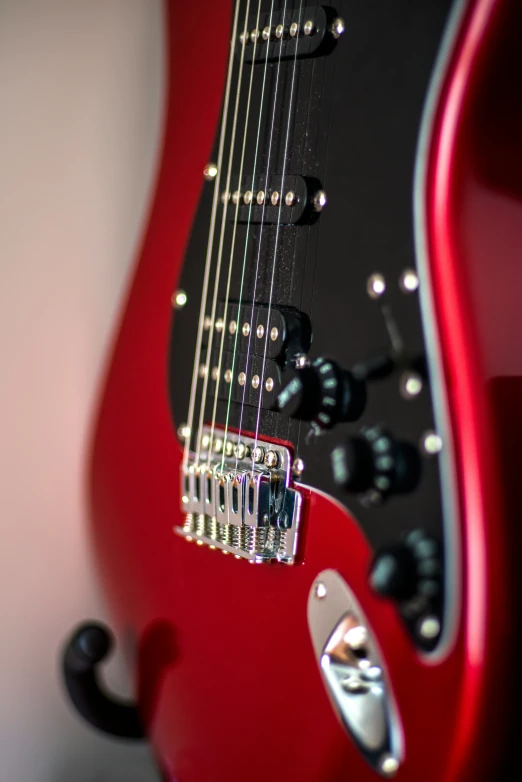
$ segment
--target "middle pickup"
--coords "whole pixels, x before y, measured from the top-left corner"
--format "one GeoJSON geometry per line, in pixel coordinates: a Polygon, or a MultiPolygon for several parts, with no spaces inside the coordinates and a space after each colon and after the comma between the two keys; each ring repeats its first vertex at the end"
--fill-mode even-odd
{"type": "MultiPolygon", "coordinates": [[[[223,348],[225,352],[263,356],[276,361],[282,367],[293,361],[298,355],[307,353],[311,343],[311,326],[308,316],[292,307],[270,307],[266,304],[254,304],[245,302],[229,301],[225,318],[225,302],[219,301],[216,308],[216,317],[214,325],[215,335],[213,341],[213,351],[220,347],[221,340],[217,336],[222,334],[223,348]]],[[[208,315],[205,319],[203,338],[203,345],[207,345],[211,326],[211,319],[208,315]]]]}
{"type": "Polygon", "coordinates": [[[221,200],[227,210],[227,219],[241,223],[287,224],[292,225],[309,223],[318,217],[319,212],[314,206],[314,197],[321,190],[319,182],[313,178],[295,175],[261,174],[254,176],[246,174],[238,185],[237,178],[232,177],[229,191],[224,191],[221,195],[221,200]]]}

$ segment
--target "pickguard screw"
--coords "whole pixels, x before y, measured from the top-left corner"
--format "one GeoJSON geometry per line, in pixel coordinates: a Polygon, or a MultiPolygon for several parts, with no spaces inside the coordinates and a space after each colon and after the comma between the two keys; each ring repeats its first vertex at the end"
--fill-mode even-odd
{"type": "Polygon", "coordinates": [[[304,460],[300,458],[296,458],[293,464],[293,474],[294,478],[300,478],[305,468],[304,460]]]}
{"type": "Polygon", "coordinates": [[[399,768],[399,761],[393,755],[386,754],[381,757],[379,763],[380,769],[382,773],[389,777],[394,776],[397,772],[399,768]]]}
{"type": "Polygon", "coordinates": [[[214,180],[217,175],[218,171],[217,165],[211,162],[206,165],[203,172],[205,180],[210,181],[214,180]]]}
{"type": "Polygon", "coordinates": [[[414,292],[418,289],[419,285],[419,281],[418,276],[413,269],[405,269],[401,275],[399,281],[399,285],[403,293],[407,294],[414,292]]]}
{"type": "Polygon", "coordinates": [[[386,284],[385,279],[382,274],[378,273],[374,273],[368,278],[367,283],[367,293],[371,298],[376,299],[383,295],[386,289],[386,284]]]}
{"type": "Polygon", "coordinates": [[[173,294],[171,301],[173,306],[177,309],[182,309],[186,305],[187,301],[187,295],[184,290],[179,290],[173,294]]]}

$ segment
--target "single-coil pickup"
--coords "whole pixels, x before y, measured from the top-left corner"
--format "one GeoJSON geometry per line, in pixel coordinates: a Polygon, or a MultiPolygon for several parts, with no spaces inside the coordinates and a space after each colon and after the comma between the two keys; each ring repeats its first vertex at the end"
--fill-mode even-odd
{"type": "Polygon", "coordinates": [[[260,173],[255,175],[246,174],[240,183],[232,178],[230,190],[221,192],[221,200],[227,211],[227,218],[238,223],[267,224],[281,224],[292,225],[311,222],[316,219],[322,208],[316,195],[321,192],[320,184],[316,179],[295,175],[267,174],[260,173]]]}
{"type": "Polygon", "coordinates": [[[246,31],[242,30],[238,35],[236,54],[239,58],[244,46],[244,63],[261,63],[289,59],[318,56],[332,50],[336,37],[331,31],[331,10],[318,5],[301,9],[289,9],[283,14],[282,10],[260,14],[258,26],[256,13],[249,18],[246,31]]]}
{"type": "MultiPolygon", "coordinates": [[[[212,358],[210,370],[217,369],[221,341],[225,352],[263,356],[277,361],[283,367],[299,354],[308,352],[311,342],[311,326],[307,316],[292,307],[277,308],[266,305],[229,301],[225,311],[225,303],[221,301],[217,304],[214,328],[215,332],[213,340],[212,358]]],[[[202,346],[208,345],[212,324],[211,317],[205,317],[202,346]]]]}

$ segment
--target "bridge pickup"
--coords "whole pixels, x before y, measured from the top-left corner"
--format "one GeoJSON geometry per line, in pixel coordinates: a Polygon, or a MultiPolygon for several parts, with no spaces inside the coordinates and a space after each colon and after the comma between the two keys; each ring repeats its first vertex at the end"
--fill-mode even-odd
{"type": "MultiPolygon", "coordinates": [[[[283,60],[294,59],[297,53],[297,59],[318,56],[331,50],[335,44],[335,39],[329,33],[330,22],[329,13],[323,6],[311,6],[300,10],[296,8],[287,10],[284,16],[282,10],[274,11],[271,21],[269,12],[261,14],[258,28],[260,33],[255,48],[250,33],[256,29],[257,14],[253,14],[249,19],[247,27],[247,41],[245,45],[244,63],[254,63],[277,62],[279,58],[283,60]],[[305,34],[304,29],[305,22],[313,22],[310,34],[305,34]],[[298,33],[291,36],[291,25],[300,23],[298,33]],[[270,36],[267,41],[263,35],[263,31],[270,26],[270,36]]],[[[241,57],[242,39],[238,37],[236,56],[241,57]]]]}
{"type": "Polygon", "coordinates": [[[226,204],[228,221],[235,221],[237,212],[237,222],[242,224],[250,222],[252,224],[281,224],[292,225],[311,222],[319,216],[313,205],[314,196],[321,188],[320,183],[313,178],[294,175],[271,174],[267,176],[262,173],[254,175],[246,174],[238,187],[238,180],[232,177],[230,194],[222,193],[222,201],[226,204]]]}
{"type": "MultiPolygon", "coordinates": [[[[225,302],[219,301],[216,310],[216,330],[218,334],[213,338],[213,359],[216,346],[218,350],[222,339],[215,337],[221,334],[224,341],[224,351],[261,356],[266,355],[270,359],[277,360],[280,365],[284,366],[299,354],[308,352],[311,342],[311,325],[308,317],[294,308],[272,306],[269,311],[268,305],[245,303],[240,304],[236,301],[229,301],[225,320],[225,302]]],[[[203,334],[203,346],[207,345],[210,328],[210,316],[207,322],[209,326],[203,334]]]]}

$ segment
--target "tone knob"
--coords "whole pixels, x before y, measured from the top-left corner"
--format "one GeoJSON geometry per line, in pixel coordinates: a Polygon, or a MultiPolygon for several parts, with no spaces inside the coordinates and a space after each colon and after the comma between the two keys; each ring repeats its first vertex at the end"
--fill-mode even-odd
{"type": "Polygon", "coordinates": [[[321,429],[329,429],[339,422],[356,420],[363,412],[366,402],[366,384],[353,376],[351,372],[344,370],[333,360],[322,357],[313,361],[310,365],[294,370],[285,377],[287,382],[278,396],[278,406],[280,411],[291,417],[306,421],[314,421],[321,429]]]}
{"type": "Polygon", "coordinates": [[[439,542],[422,530],[418,529],[408,534],[404,541],[379,551],[374,560],[369,577],[370,584],[374,591],[380,595],[397,601],[410,622],[419,632],[425,644],[430,648],[436,640],[436,633],[427,635],[423,631],[422,617],[431,617],[433,623],[437,621],[440,629],[440,612],[442,600],[443,580],[443,563],[439,542]]]}
{"type": "Polygon", "coordinates": [[[361,493],[373,488],[383,495],[408,492],[415,488],[420,477],[421,461],[416,448],[409,443],[396,440],[385,428],[377,426],[363,428],[359,435],[349,438],[332,452],[332,465],[335,482],[347,491],[361,493]]]}

